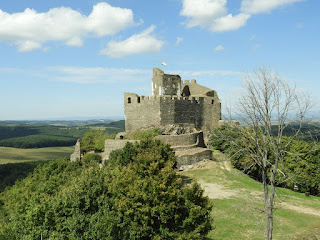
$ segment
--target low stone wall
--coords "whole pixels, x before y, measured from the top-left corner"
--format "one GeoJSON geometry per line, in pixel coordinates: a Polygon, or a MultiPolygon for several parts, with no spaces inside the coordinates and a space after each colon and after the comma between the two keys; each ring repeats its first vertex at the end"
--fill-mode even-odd
{"type": "Polygon", "coordinates": [[[74,154],[73,152],[70,156],[70,161],[76,161],[81,159],[80,144],[80,139],[78,139],[75,145],[75,147],[74,154]]]}
{"type": "Polygon", "coordinates": [[[212,159],[212,151],[208,149],[202,148],[194,148],[196,149],[192,149],[181,152],[181,154],[178,152],[176,153],[177,157],[177,169],[179,169],[183,166],[190,165],[192,165],[198,162],[202,161],[206,159],[208,160],[212,159]]]}
{"type": "MultiPolygon", "coordinates": [[[[183,166],[192,165],[196,163],[205,159],[212,159],[212,151],[206,148],[205,147],[203,136],[203,132],[197,132],[195,133],[184,134],[176,135],[161,135],[154,138],[162,141],[168,144],[170,144],[175,151],[177,159],[177,169],[183,169],[183,166]]],[[[140,142],[140,140],[113,139],[107,139],[105,142],[104,152],[100,153],[102,160],[102,164],[104,164],[104,161],[108,160],[111,152],[115,150],[121,149],[125,146],[127,142],[133,143],[140,142]]],[[[80,140],[78,140],[75,146],[75,150],[73,154],[71,154],[70,159],[72,161],[76,161],[81,159],[80,144],[80,140]]]]}
{"type": "Polygon", "coordinates": [[[163,135],[157,136],[153,139],[158,139],[174,147],[174,146],[178,146],[191,145],[197,144],[198,147],[205,147],[205,145],[203,139],[203,132],[197,132],[195,133],[184,134],[176,135],[163,135]]]}
{"type": "Polygon", "coordinates": [[[128,142],[135,143],[140,141],[138,140],[127,140],[121,139],[123,140],[113,139],[107,139],[105,142],[104,152],[101,153],[102,161],[108,160],[109,156],[110,153],[115,150],[122,149],[125,145],[128,142]]]}

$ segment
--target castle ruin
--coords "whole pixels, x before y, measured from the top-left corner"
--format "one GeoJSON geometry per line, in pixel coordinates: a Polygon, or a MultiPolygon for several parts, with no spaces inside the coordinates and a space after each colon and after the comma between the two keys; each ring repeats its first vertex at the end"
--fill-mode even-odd
{"type": "MultiPolygon", "coordinates": [[[[179,170],[203,160],[212,159],[212,153],[210,149],[206,148],[205,141],[211,131],[221,123],[221,103],[215,90],[197,84],[195,79],[182,81],[179,75],[172,75],[166,74],[160,69],[154,67],[152,82],[152,96],[140,96],[134,93],[124,93],[125,127],[126,133],[118,133],[119,138],[112,140],[106,140],[104,151],[100,154],[104,163],[109,157],[111,151],[123,148],[127,142],[137,142],[137,140],[122,139],[124,134],[129,136],[133,131],[154,128],[162,128],[162,135],[156,136],[155,138],[171,145],[172,149],[175,151],[177,163],[176,165],[179,170]],[[172,129],[181,131],[171,131],[172,129]],[[188,132],[183,130],[189,129],[188,132]]],[[[71,162],[81,158],[80,147],[80,142],[78,141],[75,148],[75,152],[71,156],[71,162]]]]}
{"type": "Polygon", "coordinates": [[[201,129],[206,132],[210,132],[218,125],[218,121],[221,120],[221,103],[216,91],[197,84],[195,79],[182,81],[180,75],[174,75],[166,74],[160,69],[154,67],[152,82],[152,96],[140,96],[134,93],[124,93],[125,126],[127,134],[134,130],[145,129],[169,125],[189,126],[194,128],[201,129]]]}

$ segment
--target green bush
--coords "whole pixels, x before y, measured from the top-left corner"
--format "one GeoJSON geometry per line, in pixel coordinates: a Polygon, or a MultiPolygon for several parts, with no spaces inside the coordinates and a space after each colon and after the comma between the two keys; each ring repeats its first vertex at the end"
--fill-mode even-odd
{"type": "MultiPolygon", "coordinates": [[[[283,159],[279,163],[279,171],[276,176],[276,184],[279,186],[294,189],[295,185],[299,187],[299,191],[303,192],[308,191],[314,195],[320,194],[320,150],[314,151],[310,151],[313,149],[319,149],[316,146],[317,143],[311,142],[294,140],[283,155],[283,159]],[[292,153],[299,153],[297,154],[290,154],[292,153]]],[[[212,133],[210,140],[211,144],[214,148],[226,153],[229,157],[233,166],[247,174],[256,180],[261,181],[261,168],[254,161],[251,156],[251,153],[256,151],[252,139],[246,138],[240,133],[243,129],[226,125],[216,129],[212,133]]],[[[290,138],[283,136],[281,145],[282,144],[286,145],[290,138]]],[[[272,164],[274,158],[271,154],[268,159],[272,164]]],[[[271,171],[270,167],[267,172],[271,171]]]]}
{"type": "Polygon", "coordinates": [[[99,152],[103,151],[106,138],[105,134],[101,131],[89,131],[85,133],[84,134],[80,141],[81,143],[81,152],[95,151],[99,151],[99,152]]]}
{"type": "Polygon", "coordinates": [[[71,162],[65,159],[51,161],[36,168],[32,174],[0,194],[0,239],[16,240],[21,239],[39,239],[42,231],[44,239],[75,239],[79,240],[102,239],[195,239],[204,239],[211,227],[212,220],[210,214],[212,207],[208,198],[203,196],[203,191],[198,184],[182,187],[181,178],[177,176],[174,168],[175,156],[170,147],[156,140],[133,145],[128,144],[124,149],[113,152],[106,166],[101,169],[98,165],[98,157],[94,154],[88,154],[81,161],[71,162]]]}
{"type": "Polygon", "coordinates": [[[95,165],[99,163],[101,163],[102,160],[100,155],[95,153],[88,153],[84,155],[81,159],[81,163],[84,165],[91,166],[91,165],[95,165]]]}
{"type": "Polygon", "coordinates": [[[138,130],[134,131],[130,138],[136,140],[142,140],[147,141],[151,140],[156,136],[161,135],[161,130],[158,128],[152,128],[154,129],[146,130],[138,130]]]}
{"type": "Polygon", "coordinates": [[[19,180],[24,178],[36,168],[39,164],[43,164],[47,162],[42,160],[40,161],[31,161],[27,162],[15,163],[0,164],[0,192],[1,192],[7,187],[13,186],[15,182],[19,180]]]}

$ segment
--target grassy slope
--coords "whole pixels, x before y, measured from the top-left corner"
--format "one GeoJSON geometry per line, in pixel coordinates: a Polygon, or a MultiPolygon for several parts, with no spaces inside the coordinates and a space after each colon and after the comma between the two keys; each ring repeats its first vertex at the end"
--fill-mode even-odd
{"type": "Polygon", "coordinates": [[[14,148],[4,147],[0,147],[0,164],[8,163],[12,163],[28,161],[45,160],[49,160],[57,158],[65,157],[69,157],[70,155],[74,150],[74,146],[69,146],[71,147],[51,147],[47,148],[25,149],[14,148]]]}
{"type": "MultiPolygon", "coordinates": [[[[223,162],[217,162],[215,167],[211,169],[194,170],[182,172],[181,175],[209,183],[218,184],[226,192],[236,193],[228,198],[213,199],[214,208],[212,213],[214,217],[214,224],[215,230],[211,231],[209,235],[209,239],[264,239],[264,213],[261,211],[263,207],[262,188],[261,184],[251,179],[246,175],[237,170],[231,167],[229,172],[223,162]]],[[[277,192],[274,216],[274,239],[320,239],[320,216],[305,213],[309,209],[320,214],[320,197],[305,197],[304,194],[298,193],[285,189],[278,188],[277,192]],[[304,213],[298,211],[289,209],[288,206],[303,209],[304,213]]]]}

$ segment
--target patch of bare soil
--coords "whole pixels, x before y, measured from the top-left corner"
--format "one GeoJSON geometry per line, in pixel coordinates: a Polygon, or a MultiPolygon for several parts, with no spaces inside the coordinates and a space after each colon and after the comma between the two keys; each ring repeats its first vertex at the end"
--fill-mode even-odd
{"type": "Polygon", "coordinates": [[[211,160],[204,160],[195,164],[194,165],[192,169],[212,169],[217,167],[217,163],[211,160]]]}
{"type": "Polygon", "coordinates": [[[230,162],[228,161],[223,161],[223,165],[224,169],[228,170],[226,171],[231,171],[230,162]]]}
{"type": "Polygon", "coordinates": [[[204,190],[204,195],[209,197],[211,199],[221,199],[230,198],[239,194],[239,192],[235,190],[229,190],[223,186],[219,184],[213,183],[208,183],[202,180],[199,180],[198,182],[204,190]]]}
{"type": "Polygon", "coordinates": [[[280,205],[284,208],[295,211],[301,213],[313,215],[319,217],[320,217],[320,211],[316,209],[309,207],[300,206],[294,205],[288,203],[282,202],[280,205]]]}

